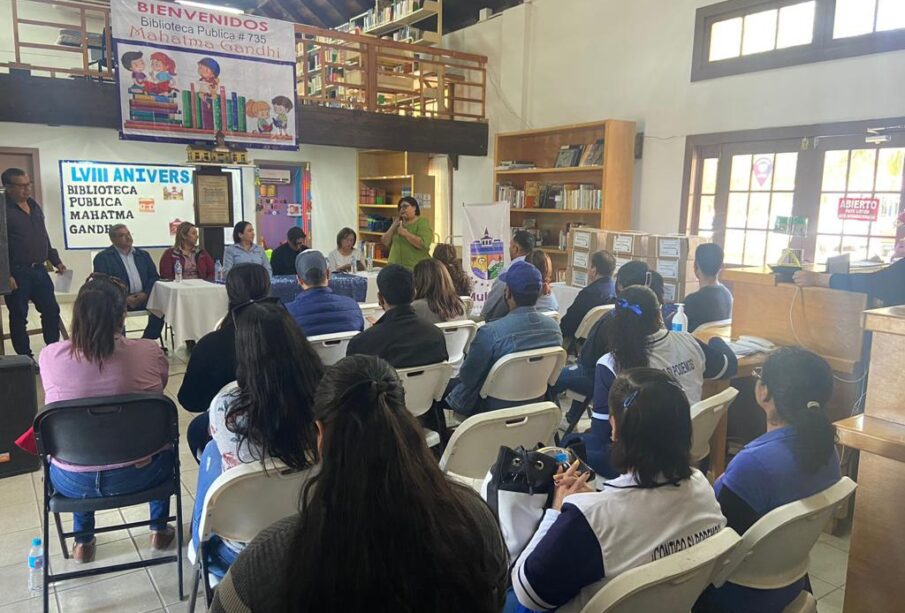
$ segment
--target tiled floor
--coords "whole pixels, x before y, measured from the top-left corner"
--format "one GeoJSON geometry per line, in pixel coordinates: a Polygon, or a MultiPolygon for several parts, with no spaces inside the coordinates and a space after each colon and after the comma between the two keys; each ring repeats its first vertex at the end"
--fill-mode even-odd
{"type": "MultiPolygon", "coordinates": [[[[142,613],[147,612],[161,613],[185,610],[185,603],[179,603],[175,564],[168,564],[152,568],[64,582],[52,588],[51,611],[66,613],[89,612],[142,613]]],[[[40,598],[28,598],[25,561],[32,537],[41,535],[40,496],[43,476],[39,472],[0,480],[0,499],[2,506],[0,517],[0,613],[28,613],[41,610],[40,598]]],[[[824,534],[812,551],[809,571],[819,613],[841,613],[843,604],[849,540],[824,534]]],[[[138,529],[99,535],[96,564],[133,561],[152,555],[148,543],[147,530],[138,529]]],[[[190,537],[190,522],[198,467],[182,440],[180,451],[183,486],[183,515],[186,540],[190,537]]],[[[98,526],[147,518],[147,506],[143,505],[97,514],[98,526]]],[[[166,391],[174,400],[185,372],[186,354],[182,350],[170,355],[170,376],[166,391]]],[[[51,531],[50,554],[54,571],[70,570],[74,562],[63,560],[57,540],[51,531]]],[[[184,563],[184,586],[187,594],[190,586],[191,569],[187,559],[184,563]]],[[[180,428],[184,431],[193,415],[180,411],[180,428]]],[[[71,315],[71,305],[63,304],[60,309],[67,324],[71,315]]],[[[32,346],[36,353],[43,344],[39,336],[32,336],[32,346]]],[[[130,326],[141,327],[140,323],[130,319],[130,326]]],[[[7,352],[12,352],[8,341],[7,352]]]]}

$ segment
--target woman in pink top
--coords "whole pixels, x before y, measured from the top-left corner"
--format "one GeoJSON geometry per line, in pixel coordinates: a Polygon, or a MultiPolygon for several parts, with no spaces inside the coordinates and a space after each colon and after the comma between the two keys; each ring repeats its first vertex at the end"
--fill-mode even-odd
{"type": "MultiPolygon", "coordinates": [[[[154,341],[145,339],[128,339],[122,336],[126,311],[126,289],[118,279],[94,274],[81,289],[74,304],[71,339],[49,345],[41,352],[39,360],[46,404],[58,401],[139,392],[162,392],[168,379],[168,363],[162,351],[154,341]]],[[[94,466],[67,465],[53,460],[50,469],[51,482],[58,493],[71,498],[92,498],[133,493],[162,483],[172,476],[174,457],[173,449],[165,449],[150,457],[138,458],[126,465],[94,466]]],[[[92,532],[95,526],[94,513],[74,513],[74,530],[86,533],[75,537],[73,556],[77,562],[90,562],[94,556],[96,542],[92,532]]],[[[166,524],[170,500],[166,499],[150,502],[151,520],[161,520],[151,524],[151,548],[164,550],[172,543],[175,531],[166,524]]]]}

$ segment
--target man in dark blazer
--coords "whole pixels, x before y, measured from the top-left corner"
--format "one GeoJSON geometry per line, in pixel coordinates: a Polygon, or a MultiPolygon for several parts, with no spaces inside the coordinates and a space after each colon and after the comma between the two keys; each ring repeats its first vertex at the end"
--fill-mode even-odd
{"type": "MultiPolygon", "coordinates": [[[[153,286],[159,278],[157,269],[150,255],[144,250],[133,247],[133,237],[125,224],[116,224],[110,228],[109,235],[112,245],[99,253],[94,257],[93,268],[95,273],[102,273],[118,279],[127,287],[127,307],[129,311],[136,311],[145,309],[153,286]]],[[[155,340],[159,338],[164,324],[164,319],[149,313],[148,322],[143,334],[143,338],[155,340]]]]}

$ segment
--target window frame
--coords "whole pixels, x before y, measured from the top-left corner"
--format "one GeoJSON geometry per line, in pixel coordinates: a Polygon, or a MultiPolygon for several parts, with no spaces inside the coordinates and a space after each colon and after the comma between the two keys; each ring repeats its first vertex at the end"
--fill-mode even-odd
{"type": "Polygon", "coordinates": [[[815,21],[812,42],[808,44],[721,60],[709,61],[709,55],[712,27],[714,23],[763,11],[799,4],[805,0],[728,0],[696,9],[691,80],[693,82],[740,74],[905,49],[905,28],[834,39],[833,35],[836,0],[815,0],[815,21]]]}

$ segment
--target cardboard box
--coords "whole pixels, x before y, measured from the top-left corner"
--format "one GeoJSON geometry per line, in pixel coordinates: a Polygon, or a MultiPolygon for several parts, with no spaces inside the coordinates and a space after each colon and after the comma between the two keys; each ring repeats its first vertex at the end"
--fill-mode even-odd
{"type": "Polygon", "coordinates": [[[648,242],[649,234],[640,232],[622,231],[612,231],[607,234],[607,240],[605,249],[609,251],[615,256],[623,256],[646,257],[648,250],[648,242]]]}
{"type": "Polygon", "coordinates": [[[609,233],[607,231],[594,228],[581,227],[570,230],[568,241],[568,250],[580,250],[588,253],[592,253],[606,248],[607,236],[609,233]]]}
{"type": "Polygon", "coordinates": [[[695,251],[699,245],[710,242],[710,240],[702,236],[673,234],[671,235],[651,235],[648,240],[646,256],[650,258],[657,258],[688,259],[693,260],[695,251]]]}
{"type": "Polygon", "coordinates": [[[697,281],[694,272],[694,264],[693,260],[689,260],[669,258],[644,258],[650,269],[655,270],[667,281],[692,282],[697,281]]]}
{"type": "Polygon", "coordinates": [[[569,267],[575,269],[585,271],[585,272],[589,270],[591,263],[591,257],[593,252],[584,251],[577,249],[573,249],[571,252],[571,256],[569,262],[569,267]]]}
{"type": "Polygon", "coordinates": [[[664,303],[671,303],[682,302],[686,296],[699,290],[700,286],[698,282],[692,282],[684,283],[672,281],[665,281],[664,286],[663,299],[664,303]]]}
{"type": "Polygon", "coordinates": [[[574,269],[570,267],[568,270],[567,279],[567,284],[576,287],[586,287],[588,283],[588,272],[574,269]]]}

